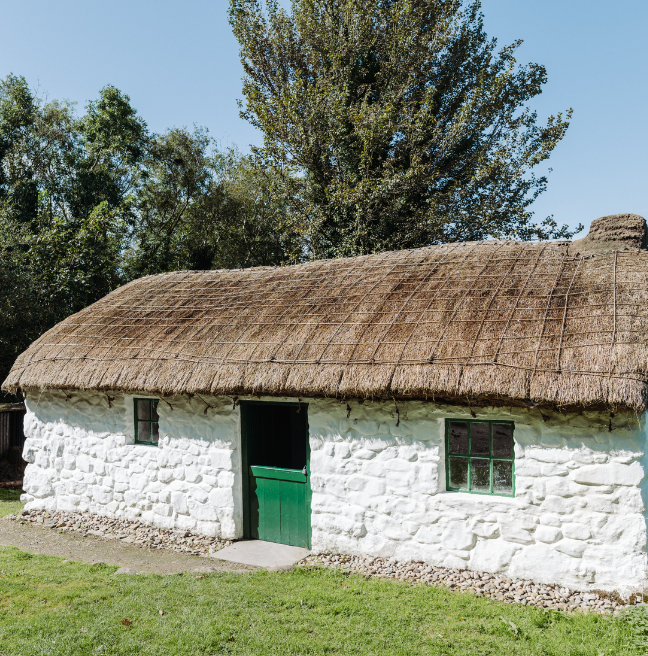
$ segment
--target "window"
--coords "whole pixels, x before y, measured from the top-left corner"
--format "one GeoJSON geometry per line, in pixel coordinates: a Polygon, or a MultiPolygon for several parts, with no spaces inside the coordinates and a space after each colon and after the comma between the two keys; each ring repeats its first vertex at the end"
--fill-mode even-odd
{"type": "Polygon", "coordinates": [[[513,422],[493,421],[446,420],[446,473],[447,491],[466,491],[474,493],[509,496],[514,496],[514,465],[513,436],[514,426],[513,422]]]}
{"type": "Polygon", "coordinates": [[[134,399],[135,421],[135,442],[139,444],[157,445],[159,440],[159,419],[157,410],[158,400],[152,399],[134,399]]]}

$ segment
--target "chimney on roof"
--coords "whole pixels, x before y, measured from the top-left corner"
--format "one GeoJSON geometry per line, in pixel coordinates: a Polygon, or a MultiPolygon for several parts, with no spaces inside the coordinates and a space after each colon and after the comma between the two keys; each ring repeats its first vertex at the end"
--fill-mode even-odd
{"type": "Polygon", "coordinates": [[[569,248],[569,255],[582,255],[599,254],[611,251],[636,251],[648,248],[648,230],[645,219],[639,215],[626,213],[606,216],[597,219],[593,221],[587,236],[572,243],[569,248]]]}

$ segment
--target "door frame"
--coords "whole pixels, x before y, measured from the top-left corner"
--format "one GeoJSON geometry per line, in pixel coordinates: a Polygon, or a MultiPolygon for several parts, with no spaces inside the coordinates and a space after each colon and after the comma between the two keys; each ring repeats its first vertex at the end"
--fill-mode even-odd
{"type": "Polygon", "coordinates": [[[250,516],[250,495],[249,488],[250,480],[249,473],[248,452],[249,428],[244,408],[252,406],[275,405],[300,407],[301,411],[306,411],[305,433],[306,445],[306,467],[307,471],[306,490],[307,536],[308,549],[312,544],[312,514],[311,505],[312,491],[310,483],[311,470],[310,465],[310,440],[308,418],[308,403],[289,401],[270,401],[243,400],[239,401],[240,411],[241,462],[242,470],[243,531],[243,539],[251,539],[250,516]]]}

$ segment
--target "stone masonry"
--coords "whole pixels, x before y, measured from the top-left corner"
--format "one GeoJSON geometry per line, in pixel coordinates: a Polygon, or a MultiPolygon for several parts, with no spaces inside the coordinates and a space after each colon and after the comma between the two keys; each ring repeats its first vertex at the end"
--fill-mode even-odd
{"type": "MultiPolygon", "coordinates": [[[[421,562],[437,566],[480,571],[583,589],[618,590],[625,593],[642,589],[646,582],[646,433],[644,417],[604,413],[561,414],[519,409],[473,409],[478,418],[515,421],[516,497],[512,498],[445,491],[444,419],[472,416],[467,408],[442,406],[429,402],[349,402],[332,399],[301,399],[308,407],[311,463],[313,550],[421,562]]],[[[231,540],[242,536],[242,509],[239,410],[233,398],[176,396],[159,403],[161,444],[157,447],[134,445],[133,396],[114,393],[45,391],[36,390],[27,395],[25,500],[29,509],[88,512],[137,520],[162,528],[179,528],[231,540]]]]}

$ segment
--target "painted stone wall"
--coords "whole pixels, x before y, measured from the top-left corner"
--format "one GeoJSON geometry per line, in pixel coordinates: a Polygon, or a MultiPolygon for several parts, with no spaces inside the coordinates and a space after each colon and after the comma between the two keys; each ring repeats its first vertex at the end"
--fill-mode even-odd
{"type": "Polygon", "coordinates": [[[159,527],[192,530],[207,535],[234,538],[241,533],[242,506],[238,441],[238,410],[234,411],[231,399],[209,399],[209,406],[197,398],[178,397],[159,403],[160,427],[159,447],[134,444],[133,396],[97,393],[71,393],[66,395],[59,391],[28,394],[26,404],[24,457],[28,462],[24,483],[26,507],[97,513],[141,520],[159,527]]]}
{"type": "MultiPolygon", "coordinates": [[[[646,434],[644,418],[594,413],[566,415],[528,410],[475,410],[477,418],[515,421],[516,498],[495,497],[445,491],[444,419],[471,416],[466,410],[419,402],[395,403],[324,400],[309,400],[313,550],[389,557],[504,574],[585,589],[639,589],[646,583],[646,434]]],[[[161,527],[176,527],[233,539],[242,535],[239,411],[228,398],[176,397],[160,403],[160,447],[133,445],[133,396],[84,393],[65,394],[55,391],[27,395],[25,499],[30,507],[87,511],[139,519],[161,527]]]]}
{"type": "Polygon", "coordinates": [[[615,589],[626,591],[642,587],[646,581],[646,497],[645,424],[634,417],[589,413],[578,415],[542,414],[533,410],[475,410],[477,418],[515,421],[516,497],[510,498],[445,491],[444,419],[471,417],[468,411],[414,402],[399,405],[397,415],[394,403],[350,403],[348,407],[333,401],[321,401],[309,407],[313,499],[313,545],[317,550],[389,557],[464,569],[504,573],[510,576],[562,584],[581,589],[615,589]]]}

